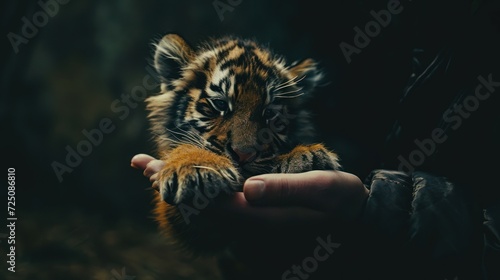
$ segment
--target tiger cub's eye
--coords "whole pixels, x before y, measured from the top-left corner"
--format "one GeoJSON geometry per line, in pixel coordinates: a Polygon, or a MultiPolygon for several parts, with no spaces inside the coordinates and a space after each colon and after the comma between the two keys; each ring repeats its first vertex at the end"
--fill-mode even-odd
{"type": "Polygon", "coordinates": [[[212,105],[213,105],[214,109],[215,109],[221,112],[226,112],[228,109],[228,103],[225,101],[221,99],[212,99],[214,100],[210,100],[212,105]]]}

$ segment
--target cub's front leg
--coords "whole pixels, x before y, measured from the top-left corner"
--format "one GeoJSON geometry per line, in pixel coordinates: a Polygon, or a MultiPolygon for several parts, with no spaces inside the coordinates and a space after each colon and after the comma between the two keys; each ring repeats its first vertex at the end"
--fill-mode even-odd
{"type": "Polygon", "coordinates": [[[195,194],[198,192],[209,197],[216,196],[219,192],[232,193],[241,189],[241,176],[228,158],[198,147],[190,145],[181,145],[169,152],[163,159],[165,162],[165,166],[160,172],[158,178],[161,198],[166,202],[173,205],[178,205],[182,203],[190,204],[195,194]]]}
{"type": "Polygon", "coordinates": [[[272,171],[274,173],[297,173],[315,170],[338,170],[340,167],[337,154],[329,150],[323,144],[313,144],[311,145],[298,145],[291,151],[289,153],[278,156],[276,164],[272,171]]]}
{"type": "Polygon", "coordinates": [[[191,253],[203,253],[219,252],[224,249],[228,241],[226,226],[225,220],[210,211],[207,202],[224,193],[230,194],[241,190],[243,182],[241,176],[228,158],[191,145],[181,145],[167,153],[162,159],[165,163],[164,167],[158,174],[158,179],[160,195],[155,197],[155,218],[164,234],[183,249],[191,253]]]}

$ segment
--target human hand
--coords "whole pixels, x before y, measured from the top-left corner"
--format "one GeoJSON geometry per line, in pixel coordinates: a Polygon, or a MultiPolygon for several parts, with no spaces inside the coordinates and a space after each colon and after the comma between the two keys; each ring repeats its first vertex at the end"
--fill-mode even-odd
{"type": "Polygon", "coordinates": [[[324,213],[328,217],[345,221],[350,221],[355,220],[360,216],[369,193],[368,189],[364,185],[358,177],[350,173],[339,171],[316,170],[302,173],[288,174],[263,174],[249,178],[244,184],[243,190],[246,201],[253,206],[280,207],[284,207],[297,206],[317,211],[324,213]]]}
{"type": "MultiPolygon", "coordinates": [[[[339,171],[310,171],[305,173],[287,174],[263,174],[249,178],[244,184],[242,193],[237,193],[218,207],[232,214],[235,219],[244,219],[258,223],[298,224],[302,223],[323,222],[327,219],[345,222],[351,222],[357,220],[361,214],[369,192],[358,177],[350,173],[339,171]]],[[[142,170],[144,175],[152,182],[153,188],[158,189],[157,175],[164,165],[164,162],[144,154],[140,154],[133,157],[131,163],[132,167],[142,170]]]]}
{"type": "Polygon", "coordinates": [[[159,184],[157,180],[158,174],[161,170],[165,164],[164,162],[146,154],[136,154],[131,160],[131,166],[136,169],[143,170],[143,175],[148,178],[152,184],[153,189],[159,191],[159,184]]]}

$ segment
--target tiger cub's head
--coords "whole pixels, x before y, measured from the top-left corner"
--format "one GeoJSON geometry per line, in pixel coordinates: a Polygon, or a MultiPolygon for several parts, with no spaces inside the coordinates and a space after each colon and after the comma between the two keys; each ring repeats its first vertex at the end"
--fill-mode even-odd
{"type": "Polygon", "coordinates": [[[161,93],[146,99],[151,128],[159,153],[167,152],[180,144],[190,144],[228,156],[244,174],[256,174],[265,172],[263,166],[279,154],[289,151],[296,144],[311,136],[312,130],[307,113],[303,109],[303,102],[323,76],[312,59],[306,59],[299,62],[288,64],[283,57],[274,54],[267,48],[252,40],[247,40],[229,36],[210,40],[194,48],[177,34],[167,34],[155,46],[154,65],[161,79],[161,93]]]}

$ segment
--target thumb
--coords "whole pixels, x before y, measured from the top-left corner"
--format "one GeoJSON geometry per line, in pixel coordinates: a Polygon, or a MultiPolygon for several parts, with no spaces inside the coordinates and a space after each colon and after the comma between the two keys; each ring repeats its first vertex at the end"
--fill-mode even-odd
{"type": "Polygon", "coordinates": [[[338,174],[334,171],[310,171],[310,172],[291,174],[265,174],[249,178],[244,184],[243,190],[246,200],[253,204],[266,205],[285,205],[304,206],[314,208],[320,208],[325,198],[331,190],[332,185],[337,181],[338,174]]]}

